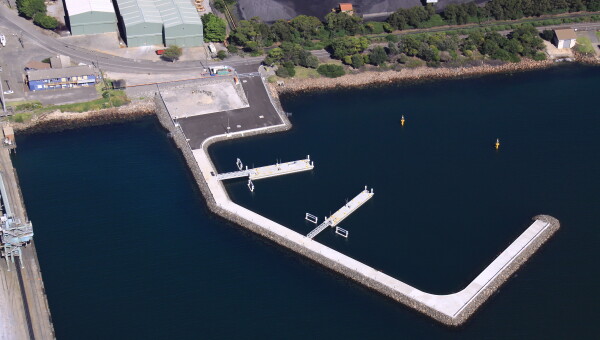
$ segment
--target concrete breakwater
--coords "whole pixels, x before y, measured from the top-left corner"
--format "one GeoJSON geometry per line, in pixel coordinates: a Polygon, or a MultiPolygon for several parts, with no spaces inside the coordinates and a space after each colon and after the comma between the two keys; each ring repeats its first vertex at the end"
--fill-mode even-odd
{"type": "Polygon", "coordinates": [[[448,325],[461,325],[560,227],[558,221],[548,216],[538,216],[532,225],[461,292],[447,295],[434,295],[423,292],[332,249],[293,231],[288,228],[251,211],[232,202],[222,184],[209,174],[216,171],[206,149],[212,144],[225,139],[239,138],[258,134],[285,131],[292,126],[282,117],[283,123],[279,125],[224,135],[213,136],[204,140],[200,148],[192,149],[182,130],[172,120],[161,98],[156,96],[157,116],[162,125],[170,132],[176,144],[181,151],[201,191],[206,199],[209,209],[218,215],[314,261],[361,284],[448,325]]]}

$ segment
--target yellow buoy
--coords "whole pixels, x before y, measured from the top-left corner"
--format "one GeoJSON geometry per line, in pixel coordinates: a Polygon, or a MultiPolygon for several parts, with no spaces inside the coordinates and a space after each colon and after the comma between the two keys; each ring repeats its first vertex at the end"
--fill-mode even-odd
{"type": "Polygon", "coordinates": [[[498,138],[495,144],[496,151],[497,149],[498,151],[500,144],[499,139],[498,138]]]}
{"type": "Polygon", "coordinates": [[[402,114],[401,122],[401,126],[404,126],[405,122],[405,119],[403,115],[402,114]]]}

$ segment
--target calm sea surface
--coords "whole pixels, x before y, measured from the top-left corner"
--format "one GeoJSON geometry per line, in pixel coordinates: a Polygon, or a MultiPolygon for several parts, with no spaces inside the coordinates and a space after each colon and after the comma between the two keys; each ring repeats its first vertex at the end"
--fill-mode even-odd
{"type": "Polygon", "coordinates": [[[35,226],[37,249],[58,339],[305,339],[309,338],[388,339],[422,339],[593,338],[600,332],[598,250],[600,246],[600,118],[596,100],[600,89],[600,68],[567,66],[548,70],[510,75],[283,97],[285,110],[293,113],[291,132],[217,144],[210,149],[219,171],[234,170],[237,156],[250,166],[299,159],[309,154],[316,164],[313,172],[257,181],[254,194],[249,192],[244,181],[232,181],[226,185],[234,201],[306,235],[314,227],[303,220],[306,211],[322,217],[338,209],[367,185],[374,188],[376,196],[340,225],[351,233],[346,240],[327,229],[315,239],[430,293],[450,293],[462,289],[529,225],[533,216],[542,212],[559,218],[563,227],[463,328],[449,329],[382,296],[358,286],[209,213],[181,157],[155,119],[48,134],[18,136],[18,152],[14,157],[29,215],[35,226]],[[502,141],[499,152],[492,148],[497,137],[502,141]],[[398,123],[403,113],[407,120],[404,128],[398,123]]]}

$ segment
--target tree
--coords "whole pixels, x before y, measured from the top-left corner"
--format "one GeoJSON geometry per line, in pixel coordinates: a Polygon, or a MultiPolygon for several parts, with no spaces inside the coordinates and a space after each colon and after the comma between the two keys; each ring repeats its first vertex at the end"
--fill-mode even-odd
{"type": "Polygon", "coordinates": [[[257,45],[257,50],[261,47],[271,46],[273,42],[269,26],[264,23],[258,17],[254,17],[249,20],[242,20],[238,26],[230,36],[229,41],[239,46],[246,47],[249,41],[255,42],[257,45]]]}
{"type": "Polygon", "coordinates": [[[543,30],[541,34],[541,37],[543,40],[550,41],[553,39],[554,36],[554,32],[555,31],[546,29],[547,30],[543,30]]]}
{"type": "Polygon", "coordinates": [[[283,78],[290,77],[294,77],[296,72],[295,73],[295,68],[293,63],[291,62],[285,62],[276,70],[276,75],[283,78]]]}
{"type": "Polygon", "coordinates": [[[387,55],[383,47],[377,45],[369,55],[369,59],[371,64],[378,66],[384,63],[387,59],[387,55]]]}
{"type": "Polygon", "coordinates": [[[316,37],[319,32],[324,26],[322,22],[316,17],[303,15],[299,15],[290,21],[290,25],[296,29],[304,39],[310,39],[316,37]]]}
{"type": "Polygon", "coordinates": [[[300,37],[300,33],[285,20],[278,20],[272,24],[270,29],[273,36],[276,41],[300,42],[301,38],[300,37]]]}
{"type": "Polygon", "coordinates": [[[176,45],[171,45],[164,50],[164,52],[161,56],[162,59],[173,62],[177,60],[181,57],[182,53],[182,48],[176,45]]]}
{"type": "Polygon", "coordinates": [[[364,64],[364,60],[363,56],[359,54],[356,54],[351,57],[351,64],[353,68],[357,69],[363,66],[364,64]]]}
{"type": "Polygon", "coordinates": [[[361,29],[362,22],[362,18],[355,16],[348,15],[347,13],[341,12],[331,12],[325,16],[325,20],[327,24],[327,29],[333,32],[344,32],[348,34],[353,35],[360,33],[361,29]]]}
{"type": "Polygon", "coordinates": [[[343,66],[339,65],[331,64],[322,64],[317,68],[317,72],[322,75],[326,77],[333,78],[339,77],[345,74],[345,72],[343,66]]]}
{"type": "Polygon", "coordinates": [[[34,23],[39,26],[46,29],[50,29],[52,30],[57,28],[58,26],[58,22],[55,18],[42,13],[36,13],[34,17],[34,23]]]}
{"type": "Polygon", "coordinates": [[[41,13],[45,15],[46,11],[46,6],[43,0],[17,0],[17,6],[19,14],[24,17],[30,19],[34,18],[35,14],[41,13]]]}
{"type": "Polygon", "coordinates": [[[331,45],[331,49],[335,58],[341,59],[345,56],[352,55],[363,51],[370,45],[367,39],[363,37],[340,37],[332,40],[331,45]]]}
{"type": "Polygon", "coordinates": [[[317,57],[309,53],[305,53],[300,59],[299,65],[304,67],[316,69],[319,65],[319,61],[317,57]]]}
{"type": "Polygon", "coordinates": [[[204,38],[204,42],[221,42],[225,41],[226,35],[226,22],[222,19],[212,13],[207,13],[209,14],[202,15],[201,19],[203,24],[204,38]]]}

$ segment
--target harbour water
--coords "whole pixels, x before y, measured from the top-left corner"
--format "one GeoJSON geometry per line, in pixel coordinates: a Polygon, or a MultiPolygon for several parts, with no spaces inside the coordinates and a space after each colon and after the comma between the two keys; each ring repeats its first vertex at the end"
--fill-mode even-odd
{"type": "Polygon", "coordinates": [[[254,193],[250,193],[244,180],[226,184],[232,200],[305,234],[314,226],[303,221],[305,211],[322,217],[338,209],[367,185],[374,187],[376,196],[340,225],[351,232],[347,240],[327,230],[315,239],[432,294],[460,290],[542,212],[560,219],[562,228],[464,327],[452,330],[217,218],[208,212],[183,161],[155,119],[54,133],[18,137],[19,149],[14,158],[30,219],[35,221],[36,245],[58,339],[155,338],[357,338],[589,338],[600,330],[595,320],[600,316],[595,291],[600,281],[595,265],[600,238],[598,225],[600,126],[594,100],[599,88],[600,68],[568,66],[548,70],[509,75],[292,96],[282,100],[295,128],[286,133],[216,144],[210,150],[220,171],[234,170],[236,157],[256,166],[311,156],[316,168],[310,172],[257,181],[254,193]],[[502,141],[498,153],[492,148],[496,138],[502,141]],[[402,114],[408,119],[403,129],[398,122],[402,114]]]}

